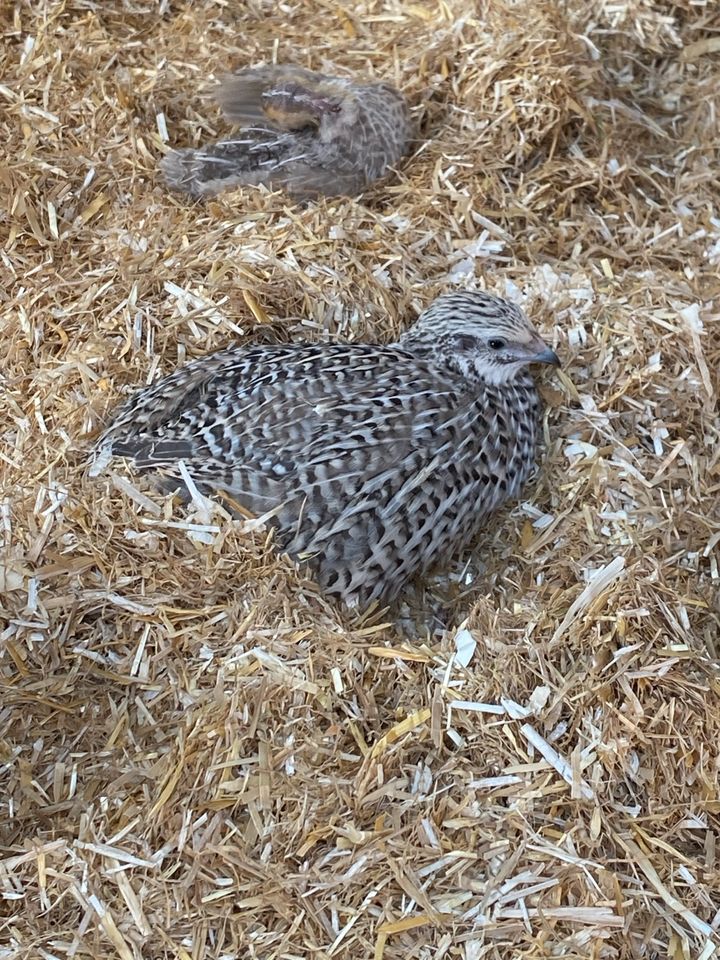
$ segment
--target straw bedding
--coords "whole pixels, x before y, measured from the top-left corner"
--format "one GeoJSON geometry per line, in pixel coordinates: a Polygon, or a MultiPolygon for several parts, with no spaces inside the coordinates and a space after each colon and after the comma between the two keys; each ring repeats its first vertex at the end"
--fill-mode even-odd
{"type": "Polygon", "coordinates": [[[8,958],[404,958],[712,958],[720,946],[718,589],[720,445],[718,417],[720,215],[717,208],[720,18],[715,4],[682,0],[331,2],[111,2],[27,0],[1,6],[2,309],[0,736],[0,956],[8,958]],[[271,549],[265,529],[199,503],[183,509],[116,465],[109,477],[91,483],[83,473],[89,438],[128,389],[227,343],[319,338],[391,338],[435,293],[477,284],[520,301],[566,361],[562,373],[545,378],[544,465],[521,503],[497,519],[470,566],[429,587],[429,608],[443,607],[444,628],[410,638],[389,621],[346,619],[271,549]],[[205,95],[219,71],[275,58],[393,80],[408,93],[423,139],[395,177],[360,198],[297,206],[280,194],[240,190],[199,206],[168,194],[156,173],[164,150],[221,136],[228,129],[205,95]]]}

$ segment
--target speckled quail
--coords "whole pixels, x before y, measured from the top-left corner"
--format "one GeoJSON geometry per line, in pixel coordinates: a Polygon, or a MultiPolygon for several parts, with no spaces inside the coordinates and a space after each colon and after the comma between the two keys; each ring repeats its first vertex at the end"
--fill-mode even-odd
{"type": "Polygon", "coordinates": [[[546,345],[518,307],[484,292],[459,292],[439,297],[397,341],[391,345],[307,343],[278,346],[237,346],[192,362],[137,394],[123,406],[98,443],[93,473],[99,473],[113,455],[131,458],[138,469],[159,471],[180,487],[178,461],[182,460],[201,491],[222,490],[257,516],[272,511],[278,545],[297,560],[308,564],[323,589],[353,607],[393,599],[409,580],[449,560],[479,533],[488,514],[520,491],[534,463],[539,399],[528,365],[535,362],[558,365],[557,355],[546,345]]]}

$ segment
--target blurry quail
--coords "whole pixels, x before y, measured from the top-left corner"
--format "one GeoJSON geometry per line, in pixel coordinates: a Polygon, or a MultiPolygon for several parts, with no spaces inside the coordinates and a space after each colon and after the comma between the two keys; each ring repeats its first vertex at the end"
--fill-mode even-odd
{"type": "Polygon", "coordinates": [[[410,579],[448,561],[482,530],[486,516],[506,500],[517,496],[533,466],[539,401],[528,363],[559,364],[557,356],[543,341],[517,306],[483,292],[460,292],[439,297],[396,343],[390,345],[301,343],[280,346],[236,347],[199,359],[133,396],[122,408],[98,442],[92,474],[98,474],[114,455],[131,458],[138,469],[159,471],[180,487],[178,461],[182,460],[201,491],[223,490],[254,515],[272,511],[277,543],[295,559],[309,564],[323,590],[352,606],[365,606],[374,600],[391,601],[410,579]]]}
{"type": "Polygon", "coordinates": [[[388,171],[408,149],[410,137],[409,115],[404,97],[387,83],[361,83],[317,73],[296,66],[270,66],[243,70],[227,78],[215,95],[227,118],[242,126],[237,136],[197,149],[182,149],[169,153],[161,164],[168,185],[197,198],[216,195],[219,191],[245,184],[265,184],[273,188],[283,188],[298,198],[357,194],[388,171]]]}

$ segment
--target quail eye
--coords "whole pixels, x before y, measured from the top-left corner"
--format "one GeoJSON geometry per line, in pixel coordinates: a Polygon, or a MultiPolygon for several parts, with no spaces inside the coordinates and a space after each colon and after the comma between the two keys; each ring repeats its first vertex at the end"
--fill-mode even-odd
{"type": "Polygon", "coordinates": [[[494,350],[499,350],[503,349],[506,345],[506,341],[502,338],[491,338],[488,342],[489,347],[494,350]]]}

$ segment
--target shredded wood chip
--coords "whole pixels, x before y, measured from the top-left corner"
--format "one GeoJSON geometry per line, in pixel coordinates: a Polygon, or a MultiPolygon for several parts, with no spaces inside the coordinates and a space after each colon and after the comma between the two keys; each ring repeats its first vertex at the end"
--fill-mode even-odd
{"type": "MultiPolygon", "coordinates": [[[[37,2],[0,3],[0,129],[6,160],[0,166],[0,392],[0,888],[3,954],[42,958],[323,958],[475,960],[579,956],[716,960],[720,955],[717,869],[720,526],[718,104],[718,3],[639,0],[435,0],[299,3],[37,2]],[[130,393],[207,354],[244,344],[395,341],[436,294],[482,288],[518,303],[563,362],[558,371],[537,371],[543,405],[536,473],[515,502],[488,519],[476,543],[386,609],[346,612],[324,597],[309,573],[277,552],[271,518],[203,488],[191,462],[174,495],[89,448],[130,393]],[[281,192],[248,186],[195,202],[167,191],[158,164],[166,151],[243,135],[212,102],[216,78],[237,68],[283,63],[394,82],[408,95],[417,132],[407,159],[362,195],[296,202],[281,192]]],[[[457,466],[452,448],[436,470],[457,466]]]]}

